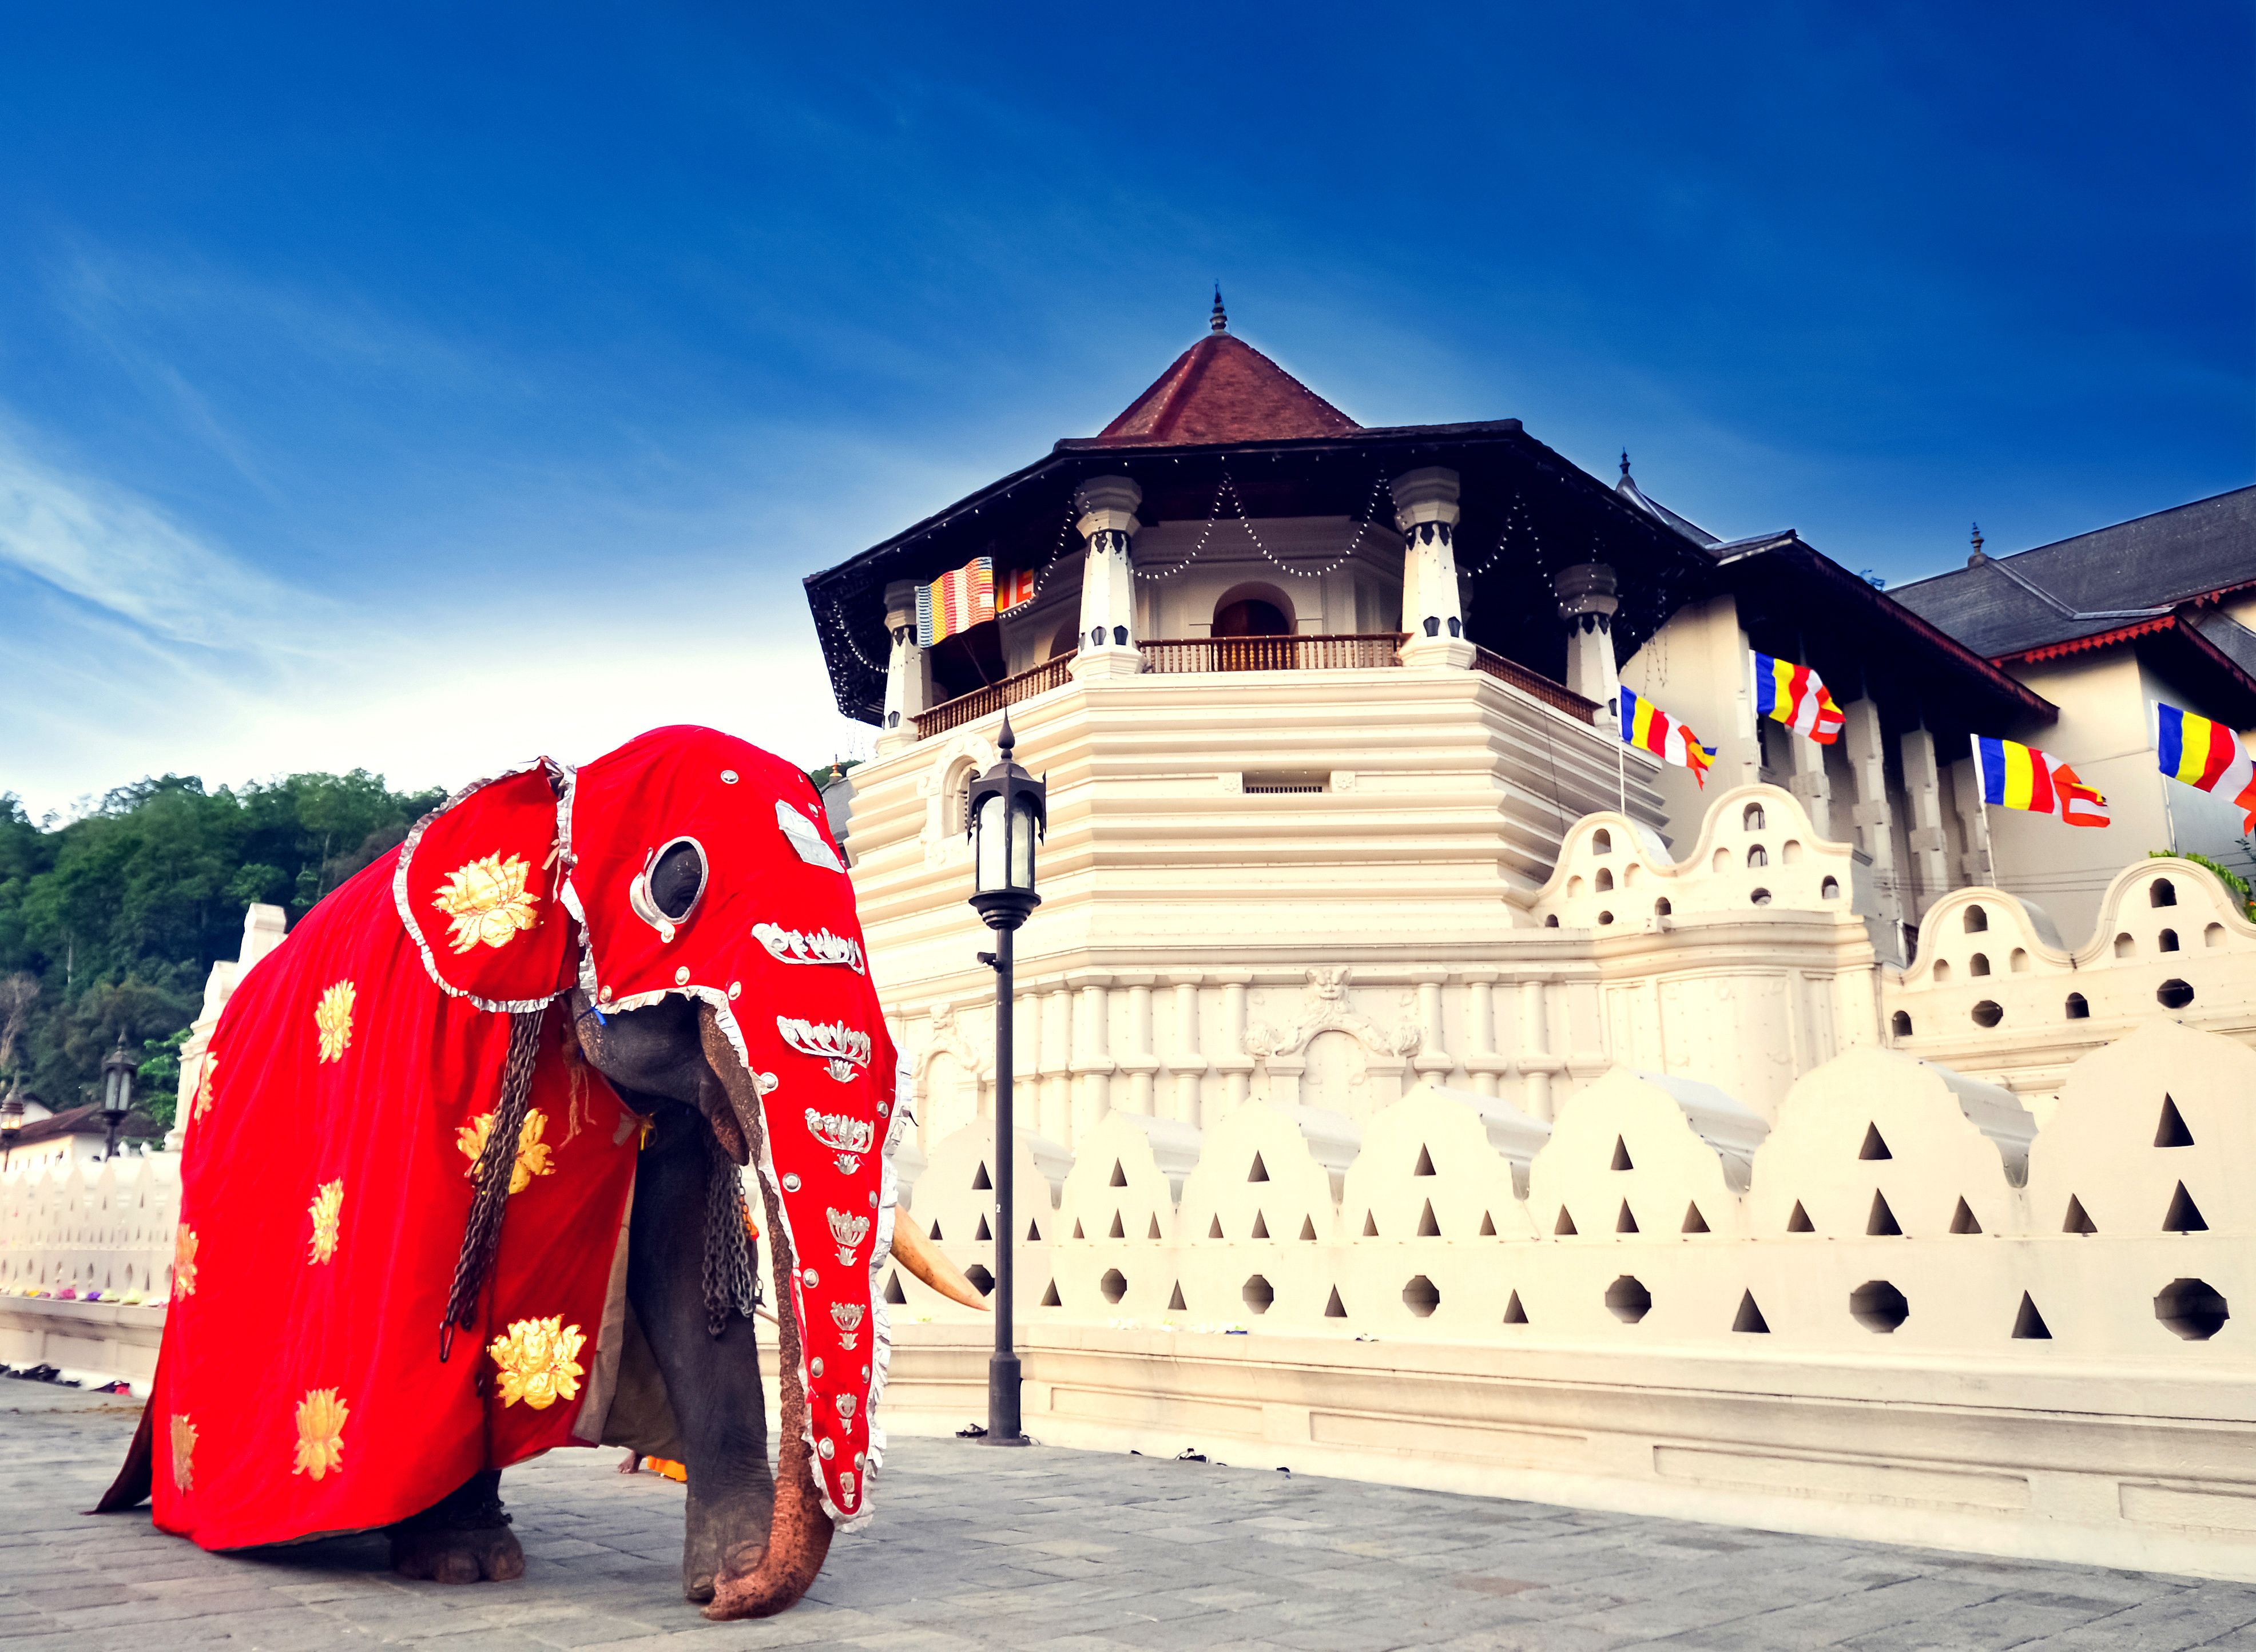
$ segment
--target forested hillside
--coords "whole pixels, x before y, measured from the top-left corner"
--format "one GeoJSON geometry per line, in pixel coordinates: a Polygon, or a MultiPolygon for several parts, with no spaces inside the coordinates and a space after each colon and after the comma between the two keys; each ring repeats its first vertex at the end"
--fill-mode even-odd
{"type": "Polygon", "coordinates": [[[246,905],[258,900],[283,905],[293,923],[328,892],[403,839],[412,822],[441,801],[439,793],[394,794],[379,777],[356,770],[345,775],[301,774],[267,784],[208,792],[195,777],[151,779],[109,793],[93,814],[47,830],[31,821],[13,794],[0,794],[0,1075],[21,1074],[25,1089],[59,1110],[93,1098],[101,1060],[122,1031],[146,1063],[140,1091],[165,1119],[177,1070],[168,1048],[196,1014],[210,963],[236,955],[246,905]]]}

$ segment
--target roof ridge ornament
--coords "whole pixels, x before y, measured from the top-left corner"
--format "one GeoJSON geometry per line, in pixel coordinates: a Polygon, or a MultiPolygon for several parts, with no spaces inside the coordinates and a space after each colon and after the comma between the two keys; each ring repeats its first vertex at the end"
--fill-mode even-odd
{"type": "Polygon", "coordinates": [[[1228,329],[1228,321],[1217,279],[1214,288],[1214,300],[1209,320],[1209,329],[1212,334],[1225,334],[1228,329]]]}

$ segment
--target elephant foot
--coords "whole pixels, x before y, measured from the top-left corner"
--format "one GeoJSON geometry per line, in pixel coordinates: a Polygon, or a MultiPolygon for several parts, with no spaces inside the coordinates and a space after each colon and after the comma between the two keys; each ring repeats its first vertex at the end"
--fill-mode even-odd
{"type": "Polygon", "coordinates": [[[397,1531],[391,1536],[391,1564],[396,1572],[406,1578],[449,1584],[472,1584],[482,1580],[509,1581],[522,1578],[525,1569],[524,1554],[517,1537],[506,1526],[469,1529],[434,1528],[397,1531]]]}

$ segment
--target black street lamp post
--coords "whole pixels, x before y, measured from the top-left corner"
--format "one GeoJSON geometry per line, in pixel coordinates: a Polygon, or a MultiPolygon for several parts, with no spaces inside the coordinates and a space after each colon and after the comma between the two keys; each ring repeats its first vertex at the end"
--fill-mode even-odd
{"type": "Polygon", "coordinates": [[[1021,1424],[1020,1363],[1015,1352],[1012,1320],[1015,1239],[1014,1210],[1013,940],[1015,932],[1041,900],[1036,889],[1036,844],[1046,830],[1046,784],[1012,759],[1014,739],[1006,710],[998,736],[999,761],[972,784],[968,801],[968,824],[974,849],[975,891],[969,901],[998,937],[996,952],[978,955],[997,974],[996,1161],[994,1181],[998,1218],[995,1295],[995,1351],[991,1359],[987,1444],[1012,1446],[1026,1444],[1021,1424]]]}
{"type": "Polygon", "coordinates": [[[107,1157],[115,1158],[119,1134],[132,1105],[135,1063],[127,1048],[125,1033],[121,1029],[116,1046],[101,1064],[103,1082],[102,1107],[108,1131],[107,1157]]]}
{"type": "Polygon", "coordinates": [[[24,1126],[25,1108],[21,1095],[21,1084],[19,1076],[14,1082],[4,1099],[0,1099],[0,1168],[4,1168],[24,1126]]]}

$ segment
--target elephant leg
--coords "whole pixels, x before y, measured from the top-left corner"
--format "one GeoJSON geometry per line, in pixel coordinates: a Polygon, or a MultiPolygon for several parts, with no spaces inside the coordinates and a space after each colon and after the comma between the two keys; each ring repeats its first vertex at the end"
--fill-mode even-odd
{"type": "Polygon", "coordinates": [[[706,1179],[711,1163],[702,1120],[685,1109],[667,1108],[640,1162],[631,1220],[628,1286],[634,1313],[660,1373],[685,1451],[687,1496],[682,1584],[687,1599],[710,1601],[717,1577],[747,1571],[765,1550],[775,1496],[753,1323],[731,1314],[720,1338],[707,1332],[703,1285],[706,1179]]]}
{"type": "Polygon", "coordinates": [[[405,1577],[451,1584],[514,1580],[524,1576],[524,1555],[497,1494],[500,1470],[479,1472],[434,1506],[389,1528],[393,1570],[405,1577]]]}

